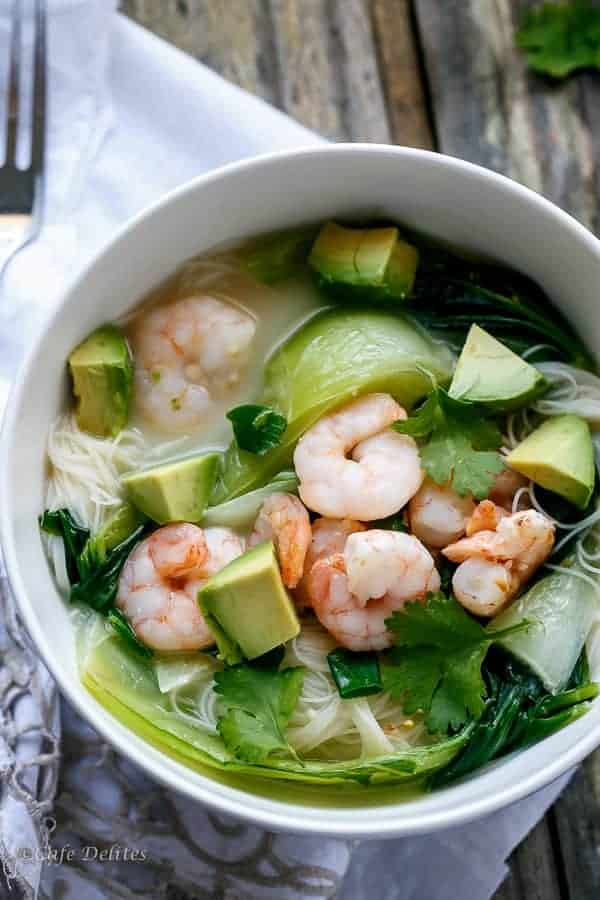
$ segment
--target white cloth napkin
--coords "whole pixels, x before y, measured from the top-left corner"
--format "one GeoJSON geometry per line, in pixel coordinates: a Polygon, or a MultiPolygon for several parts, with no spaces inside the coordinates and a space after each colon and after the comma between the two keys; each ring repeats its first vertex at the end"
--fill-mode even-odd
{"type": "MultiPolygon", "coordinates": [[[[45,895],[82,900],[111,897],[185,895],[219,898],[341,898],[349,900],[368,895],[399,900],[444,900],[467,894],[470,900],[488,899],[506,873],[505,858],[557,796],[565,780],[485,821],[430,837],[352,845],[348,842],[275,835],[210,814],[190,801],[156,786],[129,762],[120,758],[63,702],[60,788],[51,809],[59,761],[53,745],[60,731],[56,688],[15,624],[5,585],[0,621],[0,852],[6,874],[15,878],[28,896],[36,896],[40,883],[45,895]]],[[[198,63],[116,14],[113,0],[50,0],[50,33],[48,185],[43,234],[13,261],[4,279],[0,309],[0,410],[17,360],[65,282],[122,222],[175,186],[218,165],[264,151],[314,143],[321,139],[269,106],[229,84],[198,63]]],[[[0,59],[6,58],[9,2],[0,0],[0,59]]]]}

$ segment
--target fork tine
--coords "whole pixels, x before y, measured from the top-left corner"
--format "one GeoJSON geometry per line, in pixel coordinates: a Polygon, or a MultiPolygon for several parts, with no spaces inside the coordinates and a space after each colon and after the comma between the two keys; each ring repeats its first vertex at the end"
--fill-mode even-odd
{"type": "Polygon", "coordinates": [[[21,0],[13,0],[9,79],[8,94],[8,107],[6,141],[6,152],[5,161],[8,166],[14,164],[16,151],[19,102],[19,77],[21,42],[21,0]]]}
{"type": "Polygon", "coordinates": [[[31,166],[34,173],[38,173],[43,169],[45,138],[46,96],[46,4],[45,0],[35,0],[35,32],[33,96],[32,111],[31,166]]]}

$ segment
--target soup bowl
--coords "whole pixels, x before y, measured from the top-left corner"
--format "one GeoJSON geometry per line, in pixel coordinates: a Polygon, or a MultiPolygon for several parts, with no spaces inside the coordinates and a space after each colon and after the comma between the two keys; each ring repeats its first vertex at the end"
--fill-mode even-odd
{"type": "Polygon", "coordinates": [[[71,349],[99,324],[121,316],[190,256],[256,234],[337,216],[391,218],[445,241],[509,265],[535,278],[583,337],[592,353],[600,357],[600,321],[597,299],[600,276],[600,242],[574,219],[537,194],[493,172],[450,157],[418,150],[372,145],[336,145],[263,156],[231,165],[189,182],[131,221],[93,260],[67,290],[33,346],[17,378],[4,420],[0,477],[2,539],[8,573],[21,616],[45,662],[66,697],[102,736],[156,779],[210,807],[274,829],[355,837],[387,837],[429,832],[469,821],[513,802],[555,780],[600,744],[600,703],[579,720],[530,749],[502,759],[451,787],[422,795],[406,788],[312,789],[255,779],[227,778],[210,770],[193,770],[155,748],[116,719],[87,692],[79,680],[74,632],[66,607],[57,590],[41,542],[37,518],[44,504],[46,434],[66,398],[66,359],[71,349]]]}

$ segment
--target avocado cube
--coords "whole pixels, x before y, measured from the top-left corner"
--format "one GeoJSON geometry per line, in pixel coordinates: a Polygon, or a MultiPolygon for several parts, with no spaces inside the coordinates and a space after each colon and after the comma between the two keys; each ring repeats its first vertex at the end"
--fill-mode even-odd
{"type": "Polygon", "coordinates": [[[477,325],[473,324],[470,329],[457,364],[449,391],[450,395],[455,398],[481,403],[498,412],[505,412],[525,405],[545,390],[547,383],[541,372],[477,325]]]}
{"type": "Polygon", "coordinates": [[[221,656],[229,665],[239,662],[241,658],[254,659],[295,637],[301,629],[292,599],[283,584],[273,542],[267,541],[255,546],[223,568],[202,587],[198,594],[199,605],[209,627],[214,633],[221,656]]]}
{"type": "Polygon", "coordinates": [[[321,229],[309,255],[309,264],[319,275],[324,285],[352,288],[377,294],[383,297],[404,298],[412,291],[418,260],[418,253],[416,249],[400,239],[398,229],[394,227],[374,228],[347,228],[329,221],[321,229]]]}
{"type": "Polygon", "coordinates": [[[200,521],[207,507],[216,479],[220,456],[218,453],[206,453],[201,455],[181,459],[133,473],[122,477],[122,482],[132,503],[147,516],[159,524],[177,521],[194,522],[200,521]]]}
{"type": "Polygon", "coordinates": [[[115,325],[106,325],[93,332],[71,353],[68,362],[76,403],[76,414],[78,425],[82,430],[101,437],[116,436],[127,423],[132,389],[133,365],[126,339],[115,325]]]}
{"type": "Polygon", "coordinates": [[[520,443],[505,459],[509,467],[529,478],[537,484],[563,497],[582,510],[586,508],[594,491],[595,477],[594,451],[588,422],[576,415],[566,414],[548,419],[520,443]]]}

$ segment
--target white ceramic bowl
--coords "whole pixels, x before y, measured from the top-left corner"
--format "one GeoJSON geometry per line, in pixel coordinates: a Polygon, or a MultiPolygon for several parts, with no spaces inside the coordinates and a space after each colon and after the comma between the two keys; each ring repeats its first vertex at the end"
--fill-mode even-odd
{"type": "Polygon", "coordinates": [[[270,155],[232,165],[187,184],[135,219],[102,251],[69,288],[20,371],[5,417],[1,466],[0,512],[3,544],[9,575],[22,617],[46,663],[66,696],[104,737],[158,780],[216,809],[249,819],[270,828],[358,837],[382,837],[422,833],[462,823],[500,808],[550,783],[600,744],[600,704],[574,724],[530,749],[499,762],[459,784],[440,791],[399,801],[398,791],[364,791],[362,796],[278,787],[277,793],[248,789],[241,781],[226,782],[191,770],[165,756],[116,721],[81,686],[77,672],[72,629],[44,557],[37,522],[44,498],[44,458],[47,433],[66,393],[65,360],[71,348],[100,323],[118,317],[187,258],[223,242],[237,240],[253,234],[335,216],[387,216],[516,267],[541,283],[600,359],[600,318],[597,301],[600,282],[600,242],[576,221],[538,195],[501,176],[459,160],[417,150],[368,145],[337,145],[270,155]]]}

